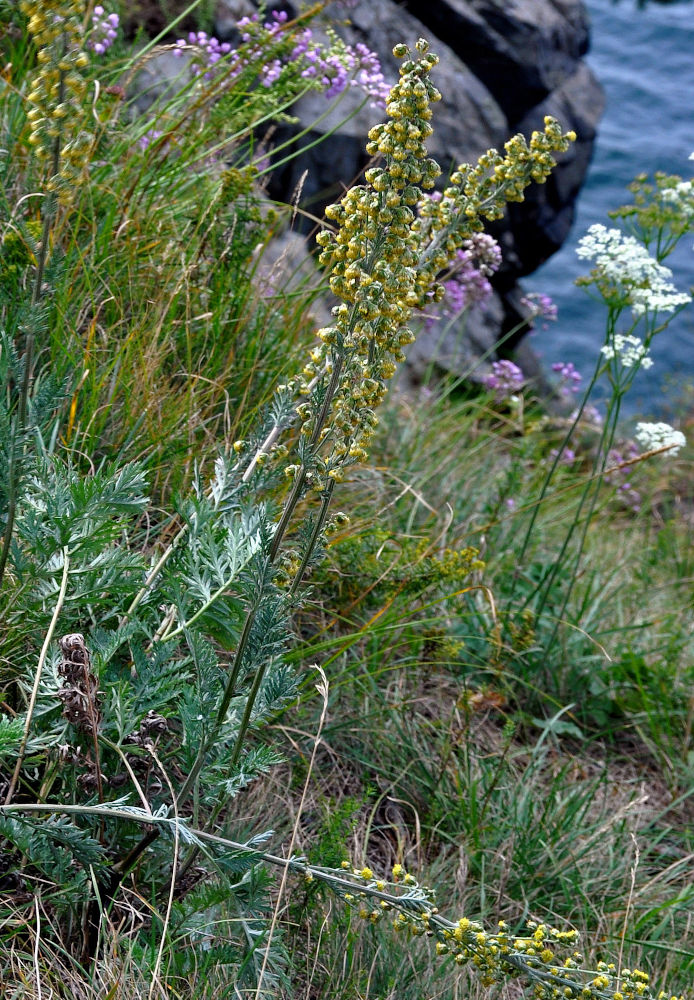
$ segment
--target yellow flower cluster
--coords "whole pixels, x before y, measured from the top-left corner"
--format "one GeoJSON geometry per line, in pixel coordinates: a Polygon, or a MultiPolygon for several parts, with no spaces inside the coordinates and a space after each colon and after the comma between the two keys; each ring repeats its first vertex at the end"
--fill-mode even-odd
{"type": "Polygon", "coordinates": [[[36,44],[38,69],[27,95],[28,117],[31,127],[29,142],[34,148],[36,157],[48,163],[47,192],[57,192],[61,200],[69,199],[71,192],[71,184],[88,159],[94,137],[85,129],[84,97],[87,85],[81,71],[89,64],[89,59],[82,47],[84,4],[79,0],[20,0],[20,9],[28,19],[28,30],[36,44]]]}
{"type": "Polygon", "coordinates": [[[562,133],[557,121],[547,118],[544,131],[535,133],[528,144],[520,135],[507,142],[504,155],[489,150],[475,166],[460,166],[439,199],[426,194],[441,172],[438,164],[428,156],[425,141],[431,134],[431,104],[441,99],[429,76],[438,59],[421,38],[413,54],[402,44],[393,51],[402,61],[399,80],[391,91],[386,108],[389,120],[370,129],[367,152],[382,161],[366,172],[366,184],[351,188],[339,204],[329,206],[325,215],[336,224],[335,230],[319,233],[320,262],[330,269],[330,289],[340,301],[333,309],[333,323],[317,332],[320,340],[295,387],[308,398],[297,409],[310,458],[291,470],[292,477],[321,491],[330,480],[339,480],[346,465],[366,459],[366,449],[377,422],[374,412],[385,395],[387,381],[405,358],[403,350],[414,338],[407,326],[414,308],[439,300],[444,292],[436,277],[448,266],[465,239],[482,228],[481,218],[498,218],[508,200],[520,200],[528,183],[545,179],[555,163],[552,153],[566,149],[575,135],[562,133]]]}
{"type": "Polygon", "coordinates": [[[482,219],[493,220],[502,218],[507,202],[523,201],[525,188],[532,182],[544,183],[556,164],[555,153],[566,151],[576,137],[574,132],[563,133],[559,123],[549,115],[544,119],[544,130],[532,132],[529,144],[521,134],[513,136],[505,145],[503,155],[492,148],[480,157],[476,165],[462,164],[452,174],[440,198],[423,198],[418,205],[418,218],[413,227],[424,249],[419,265],[417,283],[419,294],[418,304],[421,308],[430,302],[434,290],[434,298],[442,294],[436,282],[437,275],[447,267],[464,240],[483,229],[482,219]]]}
{"type": "MultiPolygon", "coordinates": [[[[500,921],[495,933],[488,933],[480,923],[464,917],[453,923],[439,914],[432,891],[422,886],[399,863],[393,867],[390,881],[377,879],[369,867],[353,868],[346,860],[341,866],[339,891],[344,899],[364,919],[372,923],[379,922],[387,913],[394,914],[393,928],[414,937],[426,936],[435,940],[436,955],[451,957],[458,966],[471,964],[478,970],[483,985],[487,986],[520,977],[533,984],[533,995],[539,1000],[680,1000],[685,998],[652,991],[647,974],[639,970],[624,969],[619,973],[615,965],[599,962],[595,971],[582,968],[583,956],[575,949],[579,934],[573,930],[564,931],[542,923],[528,922],[528,934],[521,936],[512,935],[505,921],[500,921]]],[[[321,876],[331,882],[327,870],[313,870],[321,876]]]]}
{"type": "MultiPolygon", "coordinates": [[[[416,286],[419,246],[411,231],[415,218],[413,209],[421,195],[420,187],[432,187],[440,169],[427,155],[423,140],[431,133],[429,104],[441,98],[428,76],[437,59],[423,39],[417,43],[418,58],[407,58],[400,67],[400,79],[392,89],[387,106],[389,121],[370,130],[368,150],[383,153],[384,164],[366,171],[367,184],[352,188],[339,204],[328,207],[326,216],[337,223],[337,233],[325,231],[318,236],[321,263],[331,266],[330,287],[341,303],[333,309],[334,323],[318,332],[322,344],[314,350],[303,374],[307,380],[326,369],[334,376],[331,388],[331,428],[322,432],[320,403],[307,402],[299,411],[303,433],[319,441],[331,434],[330,451],[317,471],[337,480],[344,465],[366,458],[365,448],[377,422],[373,412],[385,395],[385,383],[395,372],[397,363],[404,360],[403,348],[414,339],[406,325],[417,299],[416,286]]],[[[410,54],[404,45],[393,50],[400,59],[410,54]]]]}

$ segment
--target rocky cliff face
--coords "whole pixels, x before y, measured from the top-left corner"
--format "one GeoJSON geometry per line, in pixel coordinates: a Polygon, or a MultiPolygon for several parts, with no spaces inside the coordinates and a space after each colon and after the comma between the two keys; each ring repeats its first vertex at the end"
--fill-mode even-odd
{"type": "MultiPolygon", "coordinates": [[[[396,80],[398,64],[391,53],[395,43],[426,37],[441,59],[434,76],[444,99],[435,108],[434,134],[426,145],[446,173],[459,163],[474,160],[489,147],[499,147],[515,132],[531,133],[549,112],[579,137],[562,159],[546,185],[530,187],[523,203],[511,205],[504,220],[491,228],[503,252],[503,266],[493,280],[494,296],[487,308],[470,310],[463,323],[436,325],[420,331],[408,361],[412,382],[434,366],[458,376],[484,376],[499,340],[506,337],[503,356],[513,350],[527,375],[538,375],[522,331],[508,336],[526,317],[519,280],[531,273],[562,245],[572,224],[576,198],[585,176],[604,103],[602,90],[583,60],[589,43],[588,17],[582,0],[334,0],[321,17],[350,43],[362,42],[379,54],[387,79],[396,80]]],[[[294,130],[311,129],[298,143],[306,151],[273,173],[271,195],[289,201],[300,187],[301,203],[314,218],[358,178],[366,163],[364,141],[369,128],[381,119],[382,111],[362,104],[361,92],[348,89],[330,108],[321,94],[310,94],[294,108],[301,124],[294,130]]],[[[163,28],[167,18],[184,12],[187,0],[133,0],[125,31],[144,26],[153,33],[163,28]]],[[[258,10],[258,0],[217,0],[215,23],[216,36],[233,41],[236,21],[258,10]]],[[[165,54],[147,65],[154,78],[137,82],[146,105],[159,85],[171,85],[165,54]]],[[[295,15],[297,11],[291,2],[276,0],[271,6],[295,15]]],[[[277,141],[292,137],[279,131],[277,141]]],[[[305,233],[315,225],[306,218],[305,233]]]]}
{"type": "MultiPolygon", "coordinates": [[[[546,185],[531,188],[523,203],[512,205],[504,221],[492,229],[503,249],[504,265],[494,280],[494,299],[489,308],[469,314],[463,328],[423,330],[409,360],[413,380],[434,361],[441,369],[463,376],[482,355],[493,356],[493,345],[524,318],[518,279],[531,273],[562,245],[573,221],[575,200],[585,176],[604,103],[602,90],[583,60],[589,41],[587,12],[581,0],[350,0],[329,6],[330,22],[349,43],[363,42],[378,53],[387,77],[395,79],[398,66],[391,53],[394,43],[427,37],[441,59],[435,78],[444,98],[435,110],[435,134],[426,145],[445,171],[461,162],[471,161],[490,146],[498,146],[518,130],[528,135],[550,113],[571,129],[579,136],[546,185]]],[[[316,136],[334,131],[328,140],[308,150],[274,175],[272,194],[288,199],[302,181],[302,200],[313,215],[320,215],[324,206],[356,179],[365,165],[364,136],[382,113],[369,107],[357,110],[361,97],[349,91],[327,115],[324,97],[310,94],[295,110],[303,125],[315,124],[301,143],[307,147],[316,136]]],[[[220,0],[217,10],[217,32],[228,36],[236,19],[254,8],[253,0],[220,0]]],[[[509,339],[507,347],[516,348],[520,336],[509,339]]],[[[290,3],[278,5],[295,14],[290,3]]]]}

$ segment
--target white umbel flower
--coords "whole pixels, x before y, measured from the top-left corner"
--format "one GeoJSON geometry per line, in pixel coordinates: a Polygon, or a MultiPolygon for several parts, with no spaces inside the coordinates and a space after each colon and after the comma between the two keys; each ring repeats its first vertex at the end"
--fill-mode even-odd
{"type": "Polygon", "coordinates": [[[641,316],[648,312],[670,312],[691,300],[689,295],[678,292],[670,280],[672,276],[671,270],[656,261],[636,238],[623,234],[619,229],[607,229],[604,225],[596,224],[589,228],[585,236],[581,238],[576,252],[579,258],[595,261],[593,276],[599,287],[606,285],[628,302],[635,316],[641,316]]]}
{"type": "Polygon", "coordinates": [[[603,345],[600,352],[609,360],[617,357],[624,367],[633,367],[638,364],[644,369],[652,368],[653,362],[649,355],[648,350],[637,336],[616,334],[613,338],[611,343],[603,345]]]}
{"type": "Polygon", "coordinates": [[[680,449],[686,445],[686,440],[684,434],[665,422],[650,423],[646,422],[639,422],[636,428],[636,438],[639,443],[646,451],[650,451],[667,448],[670,455],[676,455],[680,449]]]}

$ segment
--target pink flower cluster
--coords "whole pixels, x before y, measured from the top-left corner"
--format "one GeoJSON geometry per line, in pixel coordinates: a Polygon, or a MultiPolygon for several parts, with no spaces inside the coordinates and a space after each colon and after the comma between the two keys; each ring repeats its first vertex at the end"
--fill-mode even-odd
{"type": "Polygon", "coordinates": [[[566,363],[562,362],[552,363],[552,370],[558,373],[560,377],[559,391],[561,395],[565,396],[571,393],[577,393],[580,389],[580,384],[583,378],[571,362],[566,363]]]}
{"type": "Polygon", "coordinates": [[[547,329],[547,322],[557,320],[558,314],[558,309],[551,297],[541,293],[530,293],[521,299],[521,304],[525,306],[529,311],[528,322],[532,321],[535,317],[543,320],[543,329],[547,329]]]}
{"type": "Polygon", "coordinates": [[[117,29],[119,25],[119,17],[117,13],[106,14],[102,5],[97,5],[92,12],[92,23],[88,41],[89,47],[97,54],[101,55],[112,45],[117,35],[117,29]]]}
{"type": "MultiPolygon", "coordinates": [[[[378,56],[362,43],[357,43],[354,47],[345,45],[344,50],[324,54],[319,46],[307,47],[305,57],[308,64],[302,72],[302,77],[309,79],[314,78],[319,81],[328,99],[340,94],[349,86],[357,87],[370,97],[374,106],[384,108],[390,89],[383,76],[378,56]]],[[[305,29],[306,33],[311,34],[309,29],[305,29]]]]}
{"type": "Polygon", "coordinates": [[[314,80],[323,90],[327,98],[336,97],[349,86],[359,87],[375,104],[383,109],[390,89],[383,76],[378,56],[362,43],[351,46],[336,39],[332,47],[327,49],[313,37],[312,31],[308,28],[286,35],[288,46],[282,46],[282,31],[289,17],[285,11],[272,11],[270,20],[261,22],[258,14],[240,19],[237,24],[242,43],[242,49],[232,49],[229,43],[222,43],[203,32],[190,32],[187,40],[179,39],[174,50],[175,54],[182,56],[186,49],[194,48],[193,66],[208,79],[212,76],[217,63],[225,56],[224,70],[232,80],[245,70],[256,65],[260,84],[268,88],[279,79],[284,69],[290,66],[306,80],[314,80]]]}
{"type": "Polygon", "coordinates": [[[193,60],[194,65],[207,79],[211,78],[213,67],[226,55],[232,52],[232,46],[228,43],[220,43],[214,36],[208,36],[205,31],[189,32],[187,40],[179,39],[174,50],[175,55],[182,56],[186,45],[192,46],[196,51],[197,58],[193,60]]]}
{"type": "Polygon", "coordinates": [[[483,383],[486,389],[495,393],[497,400],[502,400],[515,393],[522,387],[525,380],[525,376],[520,368],[508,359],[492,362],[492,371],[484,378],[483,383]]]}
{"type": "Polygon", "coordinates": [[[501,262],[501,251],[496,241],[486,233],[477,233],[464,241],[461,249],[457,251],[454,263],[447,279],[442,282],[445,292],[442,302],[442,312],[428,312],[424,324],[428,330],[443,317],[454,318],[473,305],[484,306],[493,292],[488,278],[499,269],[501,262]]]}

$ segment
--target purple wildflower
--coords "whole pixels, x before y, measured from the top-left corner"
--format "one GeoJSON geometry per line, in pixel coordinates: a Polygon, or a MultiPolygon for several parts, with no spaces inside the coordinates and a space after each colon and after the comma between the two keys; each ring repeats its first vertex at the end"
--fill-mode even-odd
{"type": "Polygon", "coordinates": [[[92,12],[92,23],[88,41],[88,45],[96,54],[101,55],[112,45],[117,36],[117,29],[119,25],[119,17],[117,13],[106,14],[102,5],[97,5],[92,12]]]}
{"type": "Polygon", "coordinates": [[[495,393],[497,400],[501,400],[513,394],[521,388],[524,382],[524,376],[522,370],[510,360],[493,361],[491,373],[484,378],[483,383],[485,388],[495,393]]]}
{"type": "Polygon", "coordinates": [[[151,143],[160,138],[163,133],[159,130],[151,128],[137,139],[137,144],[144,151],[151,143]]]}
{"type": "Polygon", "coordinates": [[[230,80],[235,79],[243,70],[260,65],[259,75],[261,85],[269,87],[276,82],[285,67],[291,65],[296,74],[320,87],[328,98],[338,96],[349,86],[361,88],[371,100],[373,105],[384,108],[390,89],[383,76],[378,56],[362,43],[351,46],[334,37],[330,48],[324,48],[308,28],[282,34],[288,16],[286,12],[272,10],[270,20],[261,22],[258,14],[242,18],[236,23],[243,45],[236,50],[201,31],[189,33],[187,41],[179,38],[174,49],[175,55],[182,56],[185,50],[193,49],[192,65],[194,70],[208,79],[212,76],[215,65],[225,56],[229,57],[225,62],[225,72],[230,80]]]}
{"type": "Polygon", "coordinates": [[[581,374],[577,371],[572,363],[557,362],[552,365],[552,370],[557,372],[560,376],[559,392],[565,396],[571,393],[575,393],[579,391],[582,378],[581,374]]]}
{"type": "Polygon", "coordinates": [[[194,53],[191,65],[194,71],[203,75],[205,79],[210,79],[212,75],[212,69],[221,59],[232,51],[229,43],[222,43],[217,39],[203,31],[189,32],[187,40],[178,38],[174,51],[174,55],[181,57],[187,48],[193,48],[194,53]]]}
{"type": "Polygon", "coordinates": [[[622,449],[614,448],[609,451],[608,458],[609,467],[605,478],[615,484],[616,497],[633,512],[638,513],[641,508],[641,495],[632,484],[629,478],[633,471],[633,466],[625,464],[640,456],[640,450],[632,440],[624,445],[622,449]]]}
{"type": "MultiPolygon", "coordinates": [[[[574,463],[577,457],[575,451],[569,448],[565,448],[561,451],[560,462],[561,464],[570,465],[574,463]]],[[[559,454],[559,449],[552,449],[549,454],[549,458],[553,460],[556,459],[559,454]]]]}
{"type": "Polygon", "coordinates": [[[280,76],[282,69],[282,65],[280,59],[276,59],[262,67],[261,74],[261,84],[266,87],[271,86],[280,76]]]}
{"type": "MultiPolygon", "coordinates": [[[[581,419],[586,422],[599,426],[601,426],[603,422],[603,417],[599,410],[593,404],[589,404],[583,408],[581,415],[581,419]]],[[[576,420],[578,416],[578,409],[575,409],[569,416],[570,421],[576,420]]]]}
{"type": "Polygon", "coordinates": [[[547,321],[556,321],[558,314],[558,309],[551,297],[541,293],[530,293],[521,299],[521,304],[529,310],[528,323],[537,317],[544,321],[542,324],[543,330],[548,328],[547,321]]]}
{"type": "Polygon", "coordinates": [[[305,33],[299,44],[294,50],[301,49],[300,54],[307,64],[300,74],[307,79],[315,79],[320,82],[327,98],[338,96],[349,86],[359,87],[372,99],[372,105],[384,108],[390,89],[383,76],[378,56],[361,42],[353,47],[345,44],[334,50],[324,54],[318,45],[310,45],[305,33]]]}
{"type": "Polygon", "coordinates": [[[467,308],[473,305],[484,306],[493,292],[488,278],[499,268],[501,261],[501,251],[496,241],[489,234],[478,233],[463,242],[462,248],[458,250],[448,278],[443,281],[444,294],[441,313],[433,312],[428,314],[424,323],[429,330],[441,317],[455,318],[467,308]]]}

